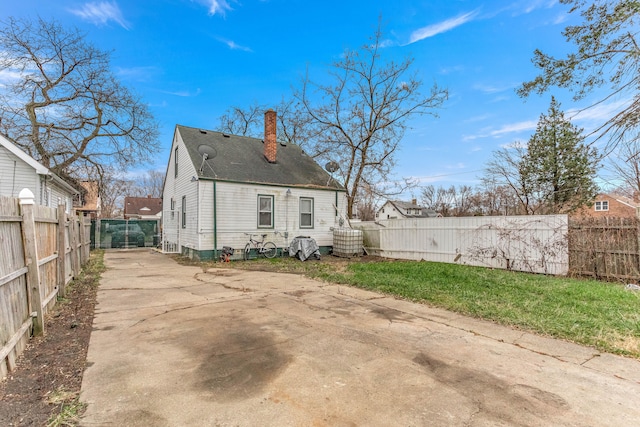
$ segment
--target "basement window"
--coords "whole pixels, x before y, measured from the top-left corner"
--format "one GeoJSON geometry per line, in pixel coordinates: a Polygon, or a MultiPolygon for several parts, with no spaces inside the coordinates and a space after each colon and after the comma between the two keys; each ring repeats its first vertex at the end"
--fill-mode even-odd
{"type": "Polygon", "coordinates": [[[595,204],[595,211],[608,211],[609,209],[608,201],[596,201],[595,204]]]}

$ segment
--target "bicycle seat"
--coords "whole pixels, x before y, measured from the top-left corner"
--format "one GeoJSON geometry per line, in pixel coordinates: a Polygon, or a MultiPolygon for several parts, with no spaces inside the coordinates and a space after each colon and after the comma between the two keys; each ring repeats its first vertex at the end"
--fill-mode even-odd
{"type": "Polygon", "coordinates": [[[267,237],[267,234],[262,234],[262,237],[263,239],[267,237]]]}

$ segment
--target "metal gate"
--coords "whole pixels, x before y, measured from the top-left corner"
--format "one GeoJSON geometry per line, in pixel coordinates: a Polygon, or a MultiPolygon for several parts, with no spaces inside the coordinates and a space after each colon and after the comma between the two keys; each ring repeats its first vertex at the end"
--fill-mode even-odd
{"type": "Polygon", "coordinates": [[[150,247],[159,247],[161,241],[160,220],[135,220],[113,219],[97,219],[92,221],[92,232],[91,241],[93,247],[102,249],[119,248],[150,247]]]}

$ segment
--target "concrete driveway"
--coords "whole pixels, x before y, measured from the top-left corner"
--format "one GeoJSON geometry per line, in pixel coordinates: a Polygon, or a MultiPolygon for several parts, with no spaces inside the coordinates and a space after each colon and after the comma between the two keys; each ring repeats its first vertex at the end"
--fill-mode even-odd
{"type": "Polygon", "coordinates": [[[120,251],[105,254],[108,271],[103,275],[80,399],[88,404],[82,426],[622,426],[640,425],[640,363],[560,341],[540,337],[444,311],[345,286],[322,283],[295,275],[244,271],[228,268],[203,269],[178,265],[168,257],[152,251],[120,251]]]}

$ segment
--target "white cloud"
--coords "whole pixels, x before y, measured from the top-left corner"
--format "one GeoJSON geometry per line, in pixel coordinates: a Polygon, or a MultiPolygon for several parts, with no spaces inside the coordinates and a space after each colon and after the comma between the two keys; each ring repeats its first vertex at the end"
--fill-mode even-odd
{"type": "Polygon", "coordinates": [[[104,1],[102,2],[92,2],[84,4],[80,9],[71,9],[70,12],[83,19],[99,26],[105,25],[110,21],[114,21],[125,29],[129,29],[129,24],[125,21],[118,5],[115,1],[104,1]]]}
{"type": "Polygon", "coordinates": [[[488,136],[498,137],[502,136],[506,134],[515,133],[526,131],[535,130],[537,126],[537,121],[524,121],[520,122],[514,123],[502,126],[501,128],[490,132],[488,136]]]}
{"type": "Polygon", "coordinates": [[[462,121],[466,123],[471,123],[475,122],[484,121],[490,118],[493,115],[486,113],[479,115],[468,118],[462,121]]]}
{"type": "Polygon", "coordinates": [[[526,5],[525,5],[523,13],[527,14],[532,12],[538,9],[545,8],[552,8],[557,2],[557,0],[532,0],[526,5]]]}
{"type": "Polygon", "coordinates": [[[478,83],[473,85],[473,89],[480,91],[486,94],[491,94],[510,90],[519,85],[515,85],[511,84],[509,85],[504,85],[498,86],[478,83]]]}
{"type": "Polygon", "coordinates": [[[201,3],[207,6],[209,15],[214,15],[218,14],[224,16],[225,16],[227,11],[233,10],[228,1],[226,0],[197,0],[201,3]]]}
{"type": "Polygon", "coordinates": [[[188,91],[182,90],[184,91],[172,91],[174,92],[168,91],[164,91],[164,93],[165,93],[176,96],[183,97],[193,97],[197,96],[201,93],[201,89],[199,88],[198,88],[195,93],[188,91]]]}
{"type": "Polygon", "coordinates": [[[452,73],[456,73],[464,71],[464,66],[460,65],[454,65],[456,66],[444,67],[440,68],[439,73],[445,75],[451,74],[452,73]]]}
{"type": "Polygon", "coordinates": [[[595,121],[601,123],[612,118],[614,116],[620,111],[629,106],[634,101],[631,99],[623,99],[607,103],[598,104],[592,107],[581,109],[571,109],[566,111],[566,115],[572,120],[579,121],[595,121]]]}
{"type": "Polygon", "coordinates": [[[4,85],[11,84],[19,80],[23,77],[23,74],[18,71],[9,69],[2,69],[4,70],[0,70],[0,85],[4,85]]]}
{"type": "Polygon", "coordinates": [[[116,67],[116,71],[117,75],[125,79],[140,81],[147,81],[149,78],[151,76],[158,73],[157,67],[151,66],[144,67],[129,67],[131,68],[116,67]]]}
{"type": "Polygon", "coordinates": [[[233,41],[228,39],[218,38],[219,41],[227,45],[230,49],[235,50],[241,50],[247,52],[254,52],[251,48],[239,45],[233,41]]]}
{"type": "Polygon", "coordinates": [[[485,138],[489,137],[498,138],[508,134],[517,133],[528,131],[535,130],[537,126],[537,121],[521,121],[523,122],[518,122],[504,125],[498,129],[493,130],[489,129],[484,129],[481,133],[474,135],[467,135],[463,137],[463,141],[472,141],[476,139],[485,138]]]}
{"type": "Polygon", "coordinates": [[[474,11],[444,21],[421,28],[413,32],[410,36],[408,44],[411,44],[426,38],[432,37],[438,34],[446,32],[466,23],[474,19],[478,12],[474,11]]]}
{"type": "Polygon", "coordinates": [[[569,19],[569,14],[567,13],[561,13],[563,14],[559,14],[553,21],[553,24],[557,25],[563,23],[569,19]]]}

